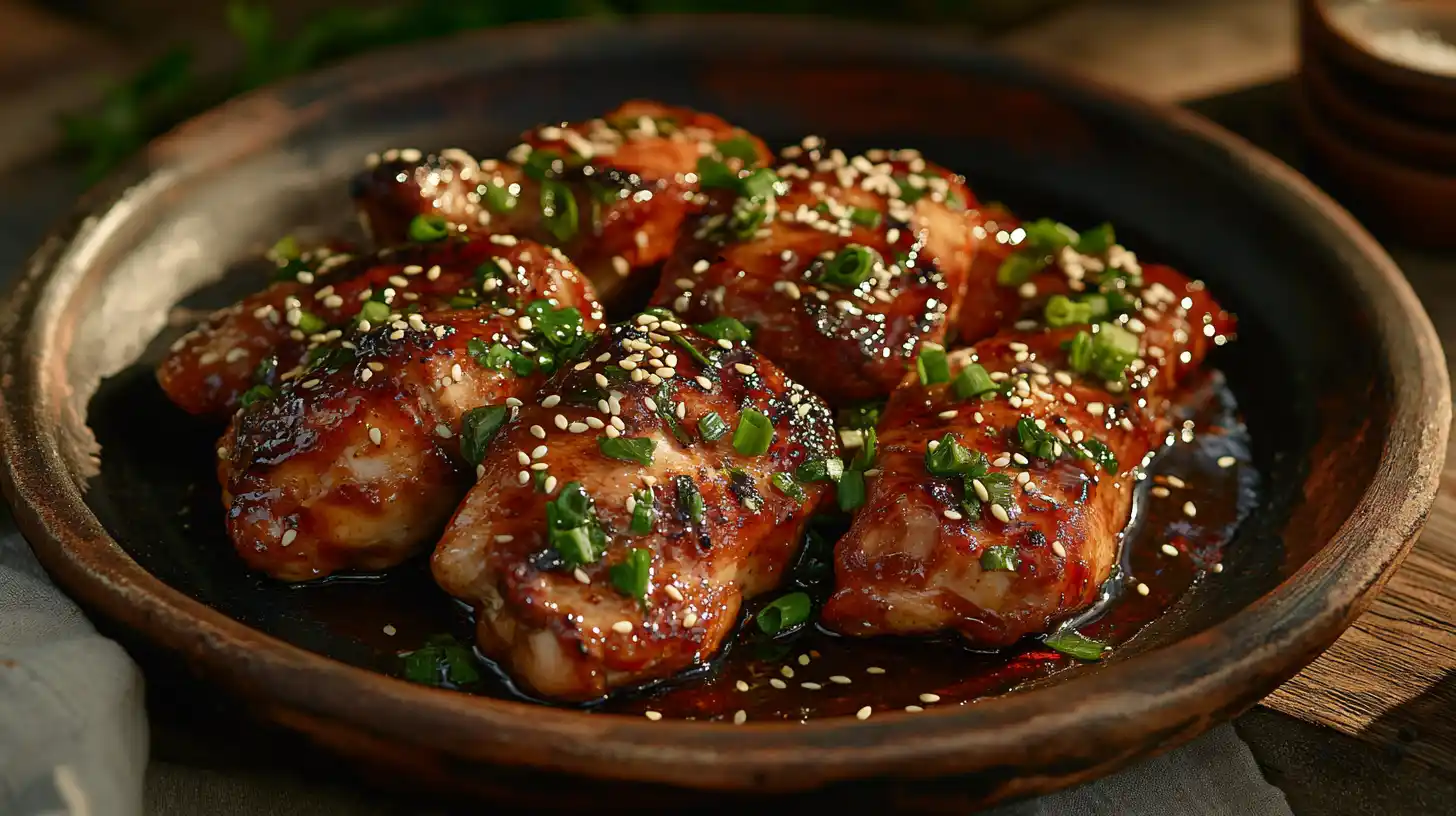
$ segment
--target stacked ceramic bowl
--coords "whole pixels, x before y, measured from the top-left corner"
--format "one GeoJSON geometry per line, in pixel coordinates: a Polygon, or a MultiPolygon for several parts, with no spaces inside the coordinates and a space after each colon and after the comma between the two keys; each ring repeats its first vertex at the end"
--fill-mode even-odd
{"type": "Polygon", "coordinates": [[[1301,68],[1295,105],[1313,155],[1343,189],[1345,202],[1382,231],[1412,242],[1441,247],[1456,247],[1456,3],[1451,0],[1301,0],[1301,68]]]}

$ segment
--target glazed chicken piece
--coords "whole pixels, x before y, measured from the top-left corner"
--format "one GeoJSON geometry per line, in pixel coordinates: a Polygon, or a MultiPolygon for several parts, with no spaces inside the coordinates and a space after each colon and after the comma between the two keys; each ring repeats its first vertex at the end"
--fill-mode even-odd
{"type": "Polygon", "coordinates": [[[584,277],[557,252],[536,244],[496,236],[397,253],[394,304],[376,302],[377,326],[365,315],[340,338],[314,348],[308,368],[283,381],[277,392],[239,411],[217,451],[229,533],[237,550],[250,567],[287,582],[317,579],[342,570],[381,571],[431,546],[470,484],[480,453],[477,438],[500,413],[471,411],[484,405],[520,405],[545,379],[544,369],[565,366],[601,326],[601,312],[584,277]],[[407,302],[401,293],[423,295],[407,302]]]}
{"type": "Polygon", "coordinates": [[[1140,268],[1128,257],[1119,278],[1138,299],[1117,322],[1005,332],[948,355],[948,374],[926,388],[914,373],[894,393],[878,426],[878,474],[869,480],[866,503],[856,511],[850,531],[836,545],[836,588],[823,613],[824,624],[846,635],[927,635],[951,629],[977,647],[1005,647],[1025,635],[1042,632],[1094,602],[1117,557],[1121,532],[1129,519],[1135,473],[1165,441],[1174,391],[1213,345],[1225,343],[1234,324],[1201,286],[1166,267],[1140,268]]]}
{"type": "Polygon", "coordinates": [[[586,702],[618,689],[663,679],[708,660],[733,633],[742,601],[779,586],[797,556],[805,523],[828,490],[824,483],[798,483],[790,477],[803,463],[836,456],[837,442],[828,407],[742,343],[712,339],[667,319],[648,315],[615,328],[584,355],[589,364],[558,373],[492,443],[479,479],[454,517],[433,556],[433,573],[442,589],[475,607],[478,645],[530,693],[546,698],[586,702]]]}
{"type": "Polygon", "coordinates": [[[652,303],[673,309],[689,321],[705,321],[721,315],[734,317],[754,330],[753,346],[806,386],[833,403],[884,397],[897,385],[922,342],[942,342],[955,317],[974,254],[975,201],[962,178],[927,162],[914,151],[874,151],[850,158],[813,137],[785,151],[775,176],[768,171],[710,176],[703,184],[713,188],[712,201],[702,215],[685,225],[683,239],[667,264],[652,303]]]}
{"type": "Polygon", "coordinates": [[[638,291],[644,297],[656,279],[649,271],[669,255],[683,220],[699,206],[696,167],[703,156],[736,168],[761,166],[772,159],[762,141],[710,114],[648,101],[630,101],[598,119],[540,127],[523,135],[523,142],[509,151],[505,160],[477,160],[458,148],[426,156],[411,148],[369,157],[370,168],[356,178],[351,189],[366,228],[379,243],[387,245],[407,241],[418,216],[439,216],[438,229],[499,232],[529,236],[564,250],[587,274],[604,300],[612,304],[638,291]]]}

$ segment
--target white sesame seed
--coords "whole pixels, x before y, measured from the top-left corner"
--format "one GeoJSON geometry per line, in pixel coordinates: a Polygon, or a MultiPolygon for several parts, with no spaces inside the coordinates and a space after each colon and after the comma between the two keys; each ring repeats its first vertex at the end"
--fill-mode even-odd
{"type": "Polygon", "coordinates": [[[515,538],[509,534],[499,534],[494,537],[495,541],[499,543],[511,543],[515,538]]]}
{"type": "Polygon", "coordinates": [[[391,637],[397,634],[397,630],[395,626],[386,624],[382,629],[383,633],[391,637]]]}
{"type": "Polygon", "coordinates": [[[539,425],[532,425],[529,430],[532,435],[539,439],[544,439],[546,436],[546,430],[539,425]]]}
{"type": "Polygon", "coordinates": [[[1217,573],[1221,573],[1224,568],[1222,563],[1217,563],[1212,566],[1212,572],[1217,573]]]}
{"type": "Polygon", "coordinates": [[[745,723],[747,719],[747,712],[744,710],[739,710],[734,714],[733,721],[734,725],[741,725],[745,723]]]}
{"type": "Polygon", "coordinates": [[[619,620],[612,625],[612,630],[619,634],[630,634],[633,630],[634,627],[632,621],[623,620],[619,620]]]}
{"type": "Polygon", "coordinates": [[[644,711],[644,716],[651,721],[659,721],[662,719],[663,715],[659,712],[651,710],[644,711]]]}
{"type": "Polygon", "coordinates": [[[605,423],[599,418],[595,416],[588,416],[585,420],[586,425],[590,428],[599,430],[605,427],[605,423]]]}
{"type": "Polygon", "coordinates": [[[523,470],[518,472],[517,478],[519,485],[525,485],[531,480],[530,471],[523,470]]]}
{"type": "Polygon", "coordinates": [[[960,520],[964,517],[958,512],[951,509],[947,509],[942,512],[945,518],[952,520],[960,520]]]}
{"type": "Polygon", "coordinates": [[[559,403],[561,399],[559,395],[552,394],[544,398],[541,403],[542,407],[549,408],[555,407],[559,403]]]}
{"type": "Polygon", "coordinates": [[[434,430],[439,437],[448,439],[454,436],[453,432],[446,424],[438,424],[434,430]]]}
{"type": "Polygon", "coordinates": [[[735,363],[735,370],[744,375],[751,375],[755,372],[753,367],[743,363],[735,363]]]}
{"type": "Polygon", "coordinates": [[[725,338],[721,338],[716,341],[718,345],[722,348],[726,350],[731,350],[733,347],[733,342],[725,338]]]}
{"type": "Polygon", "coordinates": [[[1175,476],[1169,475],[1164,477],[1167,484],[1171,487],[1177,489],[1183,489],[1187,487],[1186,482],[1175,476]]]}
{"type": "Polygon", "coordinates": [[[866,673],[874,675],[880,675],[885,674],[885,669],[877,666],[871,666],[866,668],[866,673]]]}
{"type": "Polygon", "coordinates": [[[373,443],[377,445],[382,445],[382,432],[380,428],[374,427],[370,427],[368,433],[370,438],[373,443]]]}
{"type": "Polygon", "coordinates": [[[940,701],[941,698],[938,694],[926,692],[919,695],[918,699],[923,703],[932,704],[940,701]]]}
{"type": "Polygon", "coordinates": [[[938,417],[942,419],[954,419],[958,414],[958,410],[951,409],[939,413],[938,417]]]}
{"type": "Polygon", "coordinates": [[[815,682],[807,681],[801,683],[801,687],[807,690],[815,691],[820,690],[823,688],[822,684],[815,682]]]}
{"type": "Polygon", "coordinates": [[[998,503],[993,503],[991,506],[991,514],[999,521],[1005,523],[1009,522],[1009,515],[1003,506],[998,503]]]}
{"type": "Polygon", "coordinates": [[[747,692],[750,688],[747,682],[742,680],[738,680],[735,684],[736,689],[741,692],[747,692]]]}
{"type": "Polygon", "coordinates": [[[787,685],[784,681],[777,678],[770,678],[769,683],[773,688],[782,690],[787,688],[787,685]]]}
{"type": "Polygon", "coordinates": [[[281,544],[284,548],[290,546],[297,537],[298,534],[297,530],[292,529],[288,529],[281,535],[281,544]]]}
{"type": "Polygon", "coordinates": [[[856,714],[857,719],[862,720],[867,720],[872,715],[873,711],[871,706],[866,705],[858,710],[856,714]]]}
{"type": "Polygon", "coordinates": [[[787,666],[781,666],[780,672],[785,678],[792,679],[794,676],[794,671],[791,667],[787,666]]]}
{"type": "Polygon", "coordinates": [[[833,675],[828,678],[831,683],[843,685],[847,685],[852,683],[851,678],[843,675],[833,675]]]}
{"type": "Polygon", "coordinates": [[[672,584],[666,584],[663,589],[665,594],[667,594],[670,598],[676,602],[682,602],[684,597],[676,586],[672,584]]]}
{"type": "Polygon", "coordinates": [[[566,430],[570,424],[568,419],[563,414],[557,414],[554,418],[554,423],[560,430],[566,430]]]}
{"type": "Polygon", "coordinates": [[[1237,463],[1237,459],[1233,456],[1226,455],[1219,458],[1217,461],[1218,467],[1225,469],[1232,467],[1237,463]]]}
{"type": "Polygon", "coordinates": [[[549,468],[549,464],[544,462],[536,462],[530,465],[529,469],[533,471],[544,471],[549,468]]]}
{"type": "Polygon", "coordinates": [[[572,433],[583,433],[589,429],[589,426],[583,422],[572,422],[567,426],[567,430],[572,433]]]}
{"type": "Polygon", "coordinates": [[[594,378],[597,384],[602,387],[608,387],[609,382],[603,373],[597,372],[594,378]]]}
{"type": "Polygon", "coordinates": [[[617,428],[613,426],[607,426],[605,430],[605,435],[610,438],[617,438],[621,435],[621,431],[617,428]]]}
{"type": "Polygon", "coordinates": [[[1175,557],[1179,555],[1177,548],[1165,542],[1161,547],[1161,551],[1166,555],[1171,557],[1175,557]]]}
{"type": "Polygon", "coordinates": [[[1011,462],[1011,457],[1004,454],[992,461],[992,465],[998,467],[1007,467],[1011,462]]]}
{"type": "Polygon", "coordinates": [[[654,372],[659,377],[665,379],[671,379],[676,373],[673,368],[661,367],[654,372]]]}
{"type": "Polygon", "coordinates": [[[1104,415],[1105,407],[1101,402],[1093,402],[1087,404],[1086,408],[1091,415],[1095,417],[1104,415]]]}
{"type": "Polygon", "coordinates": [[[1057,556],[1065,558],[1067,554],[1065,547],[1058,539],[1051,542],[1051,548],[1057,556]]]}
{"type": "Polygon", "coordinates": [[[698,615],[693,611],[689,611],[683,616],[682,623],[684,627],[691,628],[695,626],[698,620],[698,615]]]}
{"type": "Polygon", "coordinates": [[[1170,495],[1170,491],[1165,487],[1160,485],[1156,485],[1150,491],[1153,496],[1160,498],[1165,498],[1170,495]]]}
{"type": "Polygon", "coordinates": [[[914,713],[925,711],[923,707],[915,705],[908,705],[903,709],[907,712],[914,713]]]}
{"type": "Polygon", "coordinates": [[[1197,512],[1196,505],[1191,501],[1187,501],[1183,506],[1183,511],[1185,515],[1191,518],[1196,516],[1197,512]]]}
{"type": "Polygon", "coordinates": [[[573,570],[573,577],[579,582],[583,584],[590,584],[591,580],[587,573],[579,567],[578,567],[573,570]]]}
{"type": "Polygon", "coordinates": [[[1142,596],[1148,596],[1150,593],[1150,588],[1145,583],[1139,582],[1136,587],[1138,594],[1142,596]]]}
{"type": "Polygon", "coordinates": [[[712,390],[713,382],[703,375],[699,375],[694,378],[700,386],[706,390],[712,390]]]}
{"type": "Polygon", "coordinates": [[[545,445],[539,445],[532,450],[530,454],[530,459],[542,459],[547,453],[549,448],[545,445]]]}

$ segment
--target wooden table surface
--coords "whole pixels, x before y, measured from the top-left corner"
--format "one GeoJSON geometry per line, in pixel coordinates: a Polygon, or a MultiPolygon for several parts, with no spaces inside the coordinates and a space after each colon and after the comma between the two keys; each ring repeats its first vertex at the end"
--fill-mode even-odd
{"type": "MultiPolygon", "coordinates": [[[[1301,763],[1326,777],[1320,763],[1341,762],[1341,771],[1290,797],[1327,812],[1363,812],[1377,810],[1365,789],[1351,800],[1342,786],[1364,773],[1367,788],[1400,792],[1390,800],[1404,812],[1425,812],[1422,802],[1451,803],[1456,775],[1456,452],[1448,452],[1441,490],[1420,542],[1371,607],[1333,647],[1239,723],[1269,773],[1297,773],[1301,763]],[[1288,735],[1299,722],[1319,727],[1307,736],[1322,751],[1306,757],[1288,735]],[[1277,724],[1280,737],[1268,736],[1277,724]]],[[[1231,94],[1224,92],[1289,76],[1296,61],[1291,4],[1253,0],[1188,0],[1160,3],[1119,0],[1079,5],[999,40],[998,48],[1076,69],[1151,98],[1190,104],[1321,180],[1318,168],[1307,167],[1285,105],[1282,83],[1231,94]],[[1087,37],[1087,31],[1119,31],[1118,37],[1087,37]]],[[[48,111],[95,95],[98,73],[137,63],[136,49],[13,0],[0,0],[0,122],[0,178],[19,179],[18,164],[46,154],[55,146],[48,111]]],[[[1451,359],[1456,359],[1456,255],[1434,255],[1387,244],[1427,307],[1451,359]]],[[[12,208],[27,234],[36,229],[16,207],[12,208]]],[[[8,226],[0,222],[0,243],[8,226]]]]}

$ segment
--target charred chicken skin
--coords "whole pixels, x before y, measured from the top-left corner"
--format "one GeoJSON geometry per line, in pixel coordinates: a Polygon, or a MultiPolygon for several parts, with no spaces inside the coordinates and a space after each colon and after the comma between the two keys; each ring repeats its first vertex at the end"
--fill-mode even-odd
{"type": "Polygon", "coordinates": [[[697,169],[702,158],[736,168],[752,168],[767,163],[772,157],[760,140],[712,115],[649,101],[632,101],[597,119],[541,127],[523,135],[523,140],[502,159],[478,161],[460,149],[425,155],[416,150],[393,150],[369,159],[370,166],[353,182],[353,195],[367,230],[383,245],[409,240],[421,229],[498,232],[528,236],[562,249],[578,264],[609,303],[635,290],[649,291],[654,277],[639,273],[657,267],[670,253],[683,220],[700,206],[697,169]]]}
{"type": "Polygon", "coordinates": [[[601,325],[601,312],[584,277],[555,250],[502,235],[466,241],[454,239],[390,255],[388,269],[379,300],[366,300],[358,319],[335,338],[310,348],[307,364],[238,412],[218,449],[229,533],[239,554],[253,568],[285,581],[313,580],[341,570],[382,571],[431,546],[472,481],[472,437],[481,418],[471,410],[486,405],[520,404],[545,380],[544,370],[564,364],[601,325]]]}
{"type": "Polygon", "coordinates": [[[590,701],[618,688],[665,678],[708,660],[732,633],[742,601],[779,586],[799,549],[804,525],[828,490],[822,483],[796,483],[792,475],[802,463],[836,455],[837,443],[828,407],[742,343],[709,337],[650,313],[608,332],[577,365],[552,377],[537,399],[525,404],[491,444],[477,483],[453,518],[433,557],[433,572],[442,589],[475,607],[478,645],[530,693],[559,700],[590,701]]]}
{"type": "Polygon", "coordinates": [[[1025,635],[1042,633],[1095,601],[1117,558],[1121,533],[1128,522],[1136,473],[1165,442],[1172,393],[1214,344],[1225,342],[1233,324],[1202,286],[1165,267],[1141,268],[1130,254],[1113,245],[1108,252],[1117,266],[1085,254],[1044,265],[1026,281],[1002,281],[1018,288],[1029,282],[1044,295],[1061,290],[1061,297],[1025,297],[1023,321],[1038,308],[1057,328],[1040,321],[1034,328],[1012,329],[924,364],[928,377],[912,372],[891,397],[879,424],[877,470],[848,533],[836,544],[836,587],[822,614],[826,625],[846,635],[927,635],[952,630],[977,647],[1005,647],[1025,635]],[[1123,307],[1109,315],[1108,299],[1123,307]]]}
{"type": "Polygon", "coordinates": [[[784,161],[773,170],[710,173],[701,183],[713,194],[705,212],[684,226],[684,236],[666,267],[652,301],[697,322],[730,315],[754,329],[754,347],[812,390],[834,403],[884,397],[895,387],[922,342],[940,343],[955,320],[974,254],[975,201],[962,178],[926,162],[916,151],[872,151],[852,158],[812,137],[784,152],[784,161]]]}

